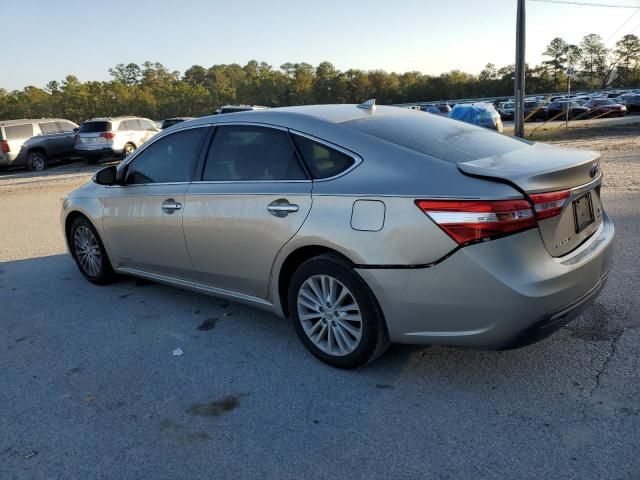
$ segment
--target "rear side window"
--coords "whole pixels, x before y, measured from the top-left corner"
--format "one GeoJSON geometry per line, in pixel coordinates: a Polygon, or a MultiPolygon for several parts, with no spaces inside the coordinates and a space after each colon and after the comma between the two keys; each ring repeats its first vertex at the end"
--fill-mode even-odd
{"type": "Polygon", "coordinates": [[[293,135],[294,140],[297,147],[309,168],[312,174],[313,178],[319,179],[332,177],[350,168],[354,163],[354,159],[347,155],[308,138],[297,135],[293,135]]]}
{"type": "Polygon", "coordinates": [[[20,124],[22,125],[4,126],[6,140],[10,140],[30,138],[34,135],[33,128],[33,124],[20,124]]]}
{"type": "Polygon", "coordinates": [[[245,126],[219,126],[216,130],[209,152],[203,175],[203,181],[234,181],[301,180],[306,178],[288,134],[281,130],[263,127],[245,126]]]}
{"type": "Polygon", "coordinates": [[[348,121],[341,124],[359,131],[429,156],[453,163],[459,163],[502,154],[520,149],[529,146],[526,142],[461,122],[453,121],[436,116],[419,113],[409,113],[365,118],[348,121]]]}
{"type": "Polygon", "coordinates": [[[110,122],[102,121],[93,121],[91,122],[85,122],[81,124],[79,131],[81,133],[92,133],[107,132],[112,130],[112,125],[110,122]]]}
{"type": "Polygon", "coordinates": [[[47,122],[45,123],[40,123],[39,125],[40,129],[43,134],[58,133],[59,131],[58,127],[56,122],[47,122]]]}
{"type": "Polygon", "coordinates": [[[137,184],[187,182],[191,180],[197,155],[206,132],[207,128],[194,128],[192,129],[182,130],[166,136],[156,141],[139,154],[127,167],[125,184],[137,184]]]}

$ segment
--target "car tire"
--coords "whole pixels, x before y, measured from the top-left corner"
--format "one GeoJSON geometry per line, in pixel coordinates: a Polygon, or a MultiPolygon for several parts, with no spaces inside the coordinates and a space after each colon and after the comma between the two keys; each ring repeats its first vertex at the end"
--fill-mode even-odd
{"type": "Polygon", "coordinates": [[[390,342],[383,313],[373,293],[363,279],[357,274],[346,260],[335,254],[325,254],[308,260],[299,266],[293,275],[288,290],[288,308],[297,334],[304,345],[315,357],[332,366],[344,369],[357,368],[374,360],[385,352],[390,342]]]}
{"type": "Polygon", "coordinates": [[[32,151],[27,156],[27,162],[26,166],[29,171],[43,171],[46,167],[47,159],[44,153],[40,151],[32,151]]]}
{"type": "Polygon", "coordinates": [[[73,223],[69,231],[68,244],[74,259],[80,271],[86,279],[95,284],[102,285],[106,285],[112,281],[115,275],[106,251],[102,242],[97,232],[89,220],[85,217],[78,217],[73,223]]]}
{"type": "Polygon", "coordinates": [[[125,158],[127,157],[136,150],[136,146],[132,143],[127,143],[123,148],[123,155],[125,158]]]}

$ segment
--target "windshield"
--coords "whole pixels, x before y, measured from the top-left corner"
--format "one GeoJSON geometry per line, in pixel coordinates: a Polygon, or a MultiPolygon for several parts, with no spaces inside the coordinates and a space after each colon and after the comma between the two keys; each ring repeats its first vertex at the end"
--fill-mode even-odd
{"type": "Polygon", "coordinates": [[[506,109],[514,109],[515,107],[515,103],[512,102],[508,102],[504,104],[503,108],[506,109]]]}
{"type": "MultiPolygon", "coordinates": [[[[458,163],[506,153],[528,146],[525,142],[481,128],[437,116],[411,113],[363,118],[348,121],[341,124],[359,131],[415,151],[452,163],[458,163]]],[[[491,117],[492,112],[488,110],[481,110],[491,117]]]]}

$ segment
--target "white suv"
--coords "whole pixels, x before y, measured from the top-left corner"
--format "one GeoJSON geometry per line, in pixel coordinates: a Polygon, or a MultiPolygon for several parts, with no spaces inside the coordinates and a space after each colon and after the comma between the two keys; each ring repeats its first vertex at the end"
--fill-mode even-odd
{"type": "Polygon", "coordinates": [[[134,117],[116,117],[112,118],[96,118],[85,121],[81,125],[75,140],[75,153],[90,162],[95,163],[103,157],[125,157],[160,131],[157,125],[150,119],[134,117]]]}

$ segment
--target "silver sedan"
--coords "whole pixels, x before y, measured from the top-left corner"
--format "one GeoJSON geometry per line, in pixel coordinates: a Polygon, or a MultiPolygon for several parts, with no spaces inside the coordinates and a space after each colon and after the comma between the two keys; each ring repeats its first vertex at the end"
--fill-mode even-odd
{"type": "Polygon", "coordinates": [[[137,276],[253,305],[290,318],[300,339],[313,355],[335,367],[352,368],[368,363],[384,352],[389,343],[441,344],[499,349],[528,344],[547,335],[576,317],[600,292],[612,263],[614,228],[599,198],[602,179],[598,153],[529,143],[453,120],[395,107],[377,107],[372,101],[362,105],[332,105],[283,108],[207,117],[184,122],[159,134],[116,167],[101,169],[91,182],[68,195],[63,204],[61,221],[68,247],[81,272],[91,283],[106,284],[118,273],[137,276]]]}

